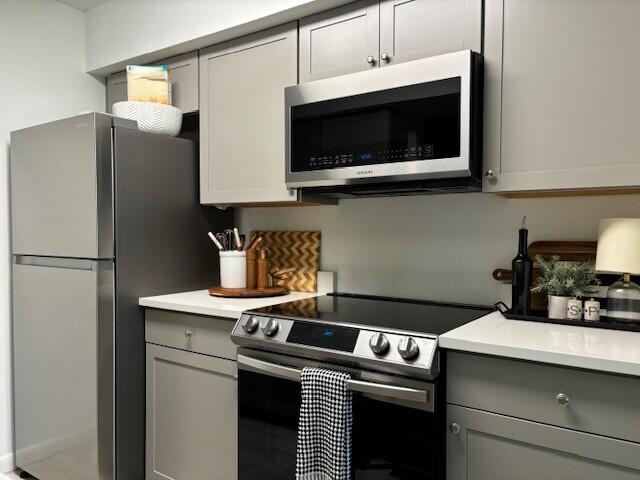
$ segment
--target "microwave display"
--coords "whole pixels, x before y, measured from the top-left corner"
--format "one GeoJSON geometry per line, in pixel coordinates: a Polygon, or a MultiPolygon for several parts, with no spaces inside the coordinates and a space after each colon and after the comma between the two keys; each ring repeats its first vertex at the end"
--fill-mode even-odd
{"type": "Polygon", "coordinates": [[[290,117],[291,139],[291,172],[300,172],[444,158],[460,157],[461,77],[446,79],[295,106],[291,107],[290,117]]]}

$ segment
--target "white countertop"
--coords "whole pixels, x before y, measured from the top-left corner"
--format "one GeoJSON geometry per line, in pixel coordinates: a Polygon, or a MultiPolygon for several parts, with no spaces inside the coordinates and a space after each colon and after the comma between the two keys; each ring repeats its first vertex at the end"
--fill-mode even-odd
{"type": "Polygon", "coordinates": [[[446,349],[505,357],[627,375],[640,376],[640,332],[632,332],[513,320],[508,320],[498,312],[494,312],[453,330],[439,337],[439,345],[446,349]]]}
{"type": "Polygon", "coordinates": [[[325,293],[309,292],[293,292],[287,295],[281,296],[262,298],[223,298],[210,296],[207,290],[199,290],[151,297],[140,298],[139,305],[147,307],[204,315],[227,318],[238,320],[242,311],[298,300],[320,296],[325,293]]]}
{"type": "Polygon", "coordinates": [[[272,305],[321,296],[334,291],[335,285],[335,273],[318,271],[317,292],[292,292],[288,295],[263,298],[224,298],[210,296],[207,290],[199,290],[149,297],[139,298],[139,305],[146,307],[233,319],[237,320],[243,311],[272,305]]]}

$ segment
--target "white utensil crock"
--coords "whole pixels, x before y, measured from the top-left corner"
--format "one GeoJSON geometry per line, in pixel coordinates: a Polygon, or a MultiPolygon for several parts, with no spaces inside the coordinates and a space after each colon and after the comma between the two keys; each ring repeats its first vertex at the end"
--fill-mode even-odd
{"type": "Polygon", "coordinates": [[[220,251],[220,273],[221,287],[226,288],[246,288],[246,251],[220,251]]]}

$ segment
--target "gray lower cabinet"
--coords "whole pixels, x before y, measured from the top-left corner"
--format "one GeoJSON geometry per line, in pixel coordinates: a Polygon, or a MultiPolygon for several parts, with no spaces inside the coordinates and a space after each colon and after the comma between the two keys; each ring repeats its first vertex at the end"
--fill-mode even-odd
{"type": "Polygon", "coordinates": [[[430,56],[468,49],[480,52],[482,48],[482,0],[361,0],[348,5],[302,19],[300,23],[300,81],[304,82],[379,67],[430,56]]]}
{"type": "Polygon", "coordinates": [[[284,87],[297,84],[297,60],[298,34],[297,21],[288,24],[225,43],[200,51],[200,191],[202,203],[219,205],[293,202],[297,200],[296,192],[285,187],[285,130],[284,87]]]}
{"type": "Polygon", "coordinates": [[[540,479],[587,480],[627,480],[640,478],[640,379],[480,355],[447,352],[447,480],[536,480],[540,479]]]}
{"type": "Polygon", "coordinates": [[[487,175],[484,181],[484,191],[510,193],[551,190],[622,189],[640,186],[640,137],[637,133],[637,116],[640,109],[640,91],[637,80],[640,76],[640,35],[636,24],[640,14],[640,3],[636,0],[593,0],[578,3],[567,0],[485,0],[485,141],[484,161],[487,175]]]}
{"type": "Polygon", "coordinates": [[[148,343],[147,348],[147,433],[146,480],[231,480],[237,477],[237,391],[235,362],[148,343]]]}
{"type": "MultiPolygon", "coordinates": [[[[171,83],[172,91],[172,104],[186,113],[194,112],[199,110],[198,71],[198,55],[196,51],[153,63],[158,65],[167,64],[169,71],[169,79],[171,83]]],[[[107,102],[107,113],[111,113],[113,103],[127,100],[127,89],[126,72],[119,72],[107,77],[107,86],[106,90],[107,102]]]]}
{"type": "Polygon", "coordinates": [[[637,480],[640,476],[640,444],[551,426],[468,408],[449,405],[447,411],[448,430],[447,435],[447,480],[538,480],[542,479],[583,480],[637,480]]]}
{"type": "Polygon", "coordinates": [[[229,337],[234,322],[230,320],[147,308],[145,313],[146,337],[146,480],[233,480],[237,478],[237,370],[234,350],[229,337]]]}

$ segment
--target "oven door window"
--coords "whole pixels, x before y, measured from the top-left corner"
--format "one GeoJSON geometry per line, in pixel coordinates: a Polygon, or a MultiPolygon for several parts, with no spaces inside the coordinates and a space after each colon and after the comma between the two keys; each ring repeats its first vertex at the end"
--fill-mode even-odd
{"type": "MultiPolygon", "coordinates": [[[[438,473],[441,442],[437,441],[437,427],[434,414],[425,411],[375,400],[355,393],[352,459],[352,479],[357,480],[427,480],[440,478],[438,473]]],[[[239,371],[239,480],[290,480],[295,478],[298,416],[301,392],[299,383],[270,377],[247,371],[239,371]]]]}
{"type": "Polygon", "coordinates": [[[291,171],[298,172],[411,161],[459,157],[461,149],[460,137],[461,107],[461,77],[448,79],[291,107],[291,171]]]}

